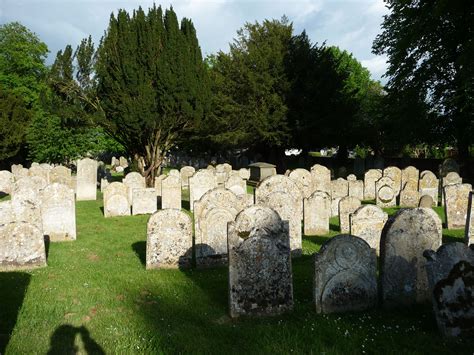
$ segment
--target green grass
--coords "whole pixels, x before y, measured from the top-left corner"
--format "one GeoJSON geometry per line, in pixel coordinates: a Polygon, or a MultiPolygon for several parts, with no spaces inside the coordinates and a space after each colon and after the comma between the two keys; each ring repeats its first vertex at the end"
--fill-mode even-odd
{"type": "MultiPolygon", "coordinates": [[[[282,354],[295,353],[387,353],[472,353],[473,343],[444,339],[439,336],[430,306],[424,306],[390,311],[378,309],[363,313],[332,315],[319,315],[315,313],[312,298],[312,255],[329,237],[337,234],[338,218],[331,219],[331,232],[326,236],[305,236],[303,240],[303,257],[293,260],[293,271],[295,306],[294,312],[283,316],[253,319],[245,318],[233,320],[228,317],[226,268],[203,270],[162,270],[146,271],[144,265],[147,215],[104,219],[101,210],[102,204],[100,193],[97,201],[77,202],[77,241],[50,244],[47,267],[29,272],[14,272],[0,273],[0,340],[0,353],[12,354],[79,353],[100,353],[101,349],[107,353],[131,354],[188,353],[278,353],[282,354]]],[[[448,237],[459,239],[463,231],[446,231],[448,237]]]]}

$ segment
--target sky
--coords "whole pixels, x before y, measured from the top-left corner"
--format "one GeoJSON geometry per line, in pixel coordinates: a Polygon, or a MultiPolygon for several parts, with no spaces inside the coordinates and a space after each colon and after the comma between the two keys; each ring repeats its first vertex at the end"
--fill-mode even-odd
{"type": "MultiPolygon", "coordinates": [[[[384,15],[388,13],[383,0],[252,0],[183,0],[162,2],[155,0],[156,5],[161,4],[163,8],[173,7],[179,18],[184,17],[191,18],[195,26],[203,55],[215,53],[220,50],[227,52],[230,44],[236,36],[237,30],[247,22],[261,21],[265,19],[279,19],[285,14],[293,24],[295,35],[305,30],[313,43],[321,43],[325,41],[327,45],[335,45],[352,53],[372,73],[372,78],[385,83],[383,75],[387,66],[385,57],[375,56],[371,51],[372,43],[376,35],[381,32],[380,27],[384,15]]],[[[80,43],[81,39],[92,35],[94,42],[98,43],[107,27],[110,14],[120,8],[131,11],[139,6],[145,9],[153,5],[153,1],[120,0],[0,0],[0,24],[18,21],[34,32],[47,44],[50,51],[47,63],[51,64],[59,50],[70,44],[75,48],[80,43]]]]}

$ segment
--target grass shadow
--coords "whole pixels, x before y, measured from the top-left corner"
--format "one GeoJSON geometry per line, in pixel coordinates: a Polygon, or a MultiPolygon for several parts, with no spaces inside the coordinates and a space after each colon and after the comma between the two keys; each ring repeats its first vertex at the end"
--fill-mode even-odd
{"type": "Polygon", "coordinates": [[[106,216],[105,215],[104,207],[102,206],[99,208],[102,214],[102,216],[106,216]]]}
{"type": "Polygon", "coordinates": [[[91,338],[89,331],[84,326],[78,327],[69,324],[65,324],[56,328],[56,329],[51,337],[51,345],[47,355],[66,354],[75,354],[80,353],[78,348],[75,344],[77,335],[80,335],[84,348],[85,354],[105,355],[105,352],[99,344],[91,338]]]}
{"type": "Polygon", "coordinates": [[[49,256],[50,242],[51,244],[50,240],[50,236],[48,235],[44,235],[45,251],[47,261],[49,256]]]}
{"type": "Polygon", "coordinates": [[[31,276],[30,274],[22,272],[0,272],[0,283],[1,287],[0,298],[0,354],[4,354],[17,320],[18,315],[22,305],[26,291],[30,282],[31,276]]]}
{"type": "Polygon", "coordinates": [[[132,248],[135,253],[144,267],[146,266],[146,241],[140,241],[132,244],[132,248]]]}

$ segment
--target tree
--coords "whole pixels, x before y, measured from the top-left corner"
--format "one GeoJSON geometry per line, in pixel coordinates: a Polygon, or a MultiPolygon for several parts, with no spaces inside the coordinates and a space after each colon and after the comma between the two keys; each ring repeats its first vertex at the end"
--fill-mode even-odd
{"type": "MultiPolygon", "coordinates": [[[[474,2],[459,0],[409,1],[385,0],[390,11],[382,24],[382,33],[377,36],[373,44],[373,53],[388,56],[388,67],[386,75],[389,79],[387,86],[388,97],[393,99],[393,105],[402,104],[407,112],[412,106],[417,110],[426,106],[426,111],[417,122],[421,124],[428,117],[435,127],[432,131],[439,133],[438,138],[443,137],[447,141],[456,141],[459,154],[463,159],[468,156],[474,130],[474,68],[471,61],[474,55],[474,2]],[[406,105],[400,97],[409,97],[413,92],[423,102],[413,106],[413,100],[406,105]]],[[[422,137],[429,141],[429,129],[422,137]]]]}
{"type": "Polygon", "coordinates": [[[142,175],[146,177],[148,184],[152,184],[164,158],[165,153],[198,124],[207,109],[210,95],[206,68],[203,62],[195,30],[191,20],[183,18],[180,26],[172,7],[163,14],[161,7],[152,7],[147,14],[140,8],[131,15],[124,10],[119,10],[117,16],[111,15],[108,29],[102,40],[98,50],[96,70],[97,80],[97,98],[104,117],[100,122],[106,130],[111,135],[126,148],[127,152],[133,156],[142,175]]]}

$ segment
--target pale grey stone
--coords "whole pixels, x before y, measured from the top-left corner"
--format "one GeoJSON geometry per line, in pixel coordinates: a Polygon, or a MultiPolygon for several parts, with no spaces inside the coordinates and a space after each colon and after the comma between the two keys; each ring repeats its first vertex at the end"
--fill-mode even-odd
{"type": "Polygon", "coordinates": [[[78,201],[89,200],[96,200],[97,186],[97,161],[87,158],[77,161],[76,194],[76,198],[78,201]]]}
{"type": "Polygon", "coordinates": [[[418,207],[420,199],[420,193],[416,190],[406,187],[400,193],[400,206],[403,207],[418,207]]]}
{"type": "Polygon", "coordinates": [[[427,208],[431,208],[434,204],[433,199],[430,195],[424,195],[422,196],[421,197],[418,206],[419,207],[427,208]]]}
{"type": "Polygon", "coordinates": [[[154,185],[157,196],[161,196],[162,194],[162,183],[163,179],[164,179],[169,175],[165,175],[163,174],[155,178],[154,185]]]}
{"type": "Polygon", "coordinates": [[[304,200],[304,235],[323,235],[329,233],[329,221],[331,214],[331,198],[325,191],[315,191],[312,195],[304,200]]]}
{"type": "Polygon", "coordinates": [[[191,166],[185,166],[180,169],[180,173],[182,185],[182,188],[189,188],[189,179],[195,172],[195,168],[191,166]]]}
{"type": "Polygon", "coordinates": [[[338,216],[339,212],[339,203],[341,199],[342,198],[348,196],[349,191],[348,188],[348,181],[342,178],[338,178],[337,180],[332,180],[331,183],[331,195],[332,199],[331,204],[331,216],[338,216]]]}
{"type": "Polygon", "coordinates": [[[429,290],[425,267],[426,263],[423,257],[423,252],[428,249],[436,249],[442,244],[442,236],[439,231],[433,216],[425,208],[414,208],[412,209],[402,209],[389,219],[382,233],[381,244],[381,268],[382,298],[384,306],[389,307],[407,305],[429,301],[429,290]]]}
{"type": "Polygon", "coordinates": [[[402,172],[398,167],[390,166],[386,168],[385,168],[383,172],[383,176],[386,176],[392,179],[394,183],[393,186],[394,191],[396,195],[396,197],[400,193],[402,186],[402,172]]]}
{"type": "Polygon", "coordinates": [[[361,205],[361,201],[355,197],[350,196],[342,197],[339,203],[339,217],[340,229],[341,233],[349,233],[350,229],[350,222],[349,218],[350,214],[356,211],[361,205]]]}
{"type": "Polygon", "coordinates": [[[458,184],[462,183],[462,179],[457,172],[450,172],[443,178],[442,182],[442,186],[444,187],[448,185],[457,184],[458,184]]]}
{"type": "Polygon", "coordinates": [[[42,192],[41,210],[43,231],[44,235],[49,236],[49,240],[53,242],[58,241],[69,241],[76,240],[76,224],[75,201],[74,191],[67,186],[59,183],[54,183],[47,186],[42,192]]]}
{"type": "Polygon", "coordinates": [[[122,183],[118,182],[113,182],[105,188],[103,196],[104,212],[104,217],[124,216],[128,216],[131,214],[128,193],[128,189],[126,185],[122,183]]]}
{"type": "Polygon", "coordinates": [[[39,176],[32,176],[31,179],[33,182],[37,190],[40,191],[44,189],[48,184],[48,183],[43,177],[39,176]]]}
{"type": "Polygon", "coordinates": [[[375,205],[361,205],[355,212],[350,215],[350,234],[359,237],[364,240],[375,250],[378,256],[380,252],[380,243],[382,231],[388,219],[388,214],[384,212],[381,208],[375,205]]]}
{"type": "Polygon", "coordinates": [[[239,168],[239,176],[243,179],[245,180],[249,180],[250,178],[250,170],[245,168],[241,168],[240,170],[239,168]]]}
{"type": "Polygon", "coordinates": [[[51,170],[49,174],[49,181],[51,184],[54,183],[60,183],[65,185],[69,187],[71,187],[71,175],[72,177],[71,171],[69,168],[62,166],[56,166],[51,169],[51,170]]]}
{"type": "Polygon", "coordinates": [[[376,202],[377,206],[384,208],[396,206],[396,195],[393,187],[394,183],[392,179],[386,176],[380,178],[376,183],[376,202]]]}
{"type": "Polygon", "coordinates": [[[453,185],[448,185],[444,187],[445,207],[445,211],[447,226],[448,229],[458,229],[465,228],[466,221],[467,219],[469,194],[472,190],[472,184],[455,184],[453,185]]]}
{"type": "Polygon", "coordinates": [[[364,175],[364,200],[372,200],[376,199],[376,183],[382,176],[382,171],[377,169],[369,169],[364,175]]]}
{"type": "Polygon", "coordinates": [[[170,175],[162,180],[161,187],[161,208],[164,209],[168,208],[181,209],[182,197],[181,185],[181,181],[179,177],[175,175],[170,175]]]}
{"type": "Polygon", "coordinates": [[[26,177],[28,177],[29,171],[27,168],[22,167],[18,167],[18,168],[14,170],[16,171],[12,173],[14,174],[16,180],[26,177]]]}
{"type": "Polygon", "coordinates": [[[119,159],[119,161],[120,167],[124,169],[128,167],[129,166],[128,161],[125,157],[121,156],[119,159]]]}
{"type": "Polygon", "coordinates": [[[348,185],[349,195],[357,198],[362,201],[364,198],[364,182],[361,180],[356,180],[354,181],[348,181],[348,185]]]}
{"type": "Polygon", "coordinates": [[[8,195],[6,194],[11,194],[14,182],[15,179],[13,174],[10,172],[6,170],[2,170],[1,172],[0,170],[0,197],[2,193],[3,194],[8,195]]]}
{"type": "Polygon", "coordinates": [[[355,174],[349,174],[346,178],[347,181],[349,182],[353,182],[357,180],[357,178],[355,174]]]}
{"type": "MultiPolygon", "coordinates": [[[[148,214],[152,214],[157,211],[157,200],[156,193],[154,188],[133,188],[132,207],[132,215],[148,214]]],[[[180,187],[180,181],[179,183],[179,189],[180,187]]]]}
{"type": "Polygon", "coordinates": [[[143,177],[140,173],[136,172],[131,172],[126,175],[122,181],[128,189],[128,196],[130,205],[133,205],[133,189],[138,188],[142,189],[146,188],[146,182],[145,177],[143,177]]]}
{"type": "Polygon", "coordinates": [[[313,191],[322,191],[328,193],[329,196],[331,196],[331,171],[327,167],[317,164],[316,164],[311,167],[311,173],[313,185],[313,191]]]}
{"type": "Polygon", "coordinates": [[[297,184],[299,188],[303,193],[303,197],[306,198],[310,196],[314,190],[313,186],[311,173],[308,170],[299,168],[290,172],[289,177],[292,180],[297,184]]]}
{"type": "Polygon", "coordinates": [[[418,190],[419,180],[419,170],[413,166],[409,166],[402,170],[401,185],[402,188],[405,188],[405,184],[409,182],[413,184],[413,186],[416,186],[415,190],[418,190]]]}
{"type": "Polygon", "coordinates": [[[374,250],[362,239],[351,235],[343,234],[332,238],[325,242],[318,253],[314,257],[314,300],[317,313],[335,313],[366,310],[375,307],[377,303],[377,259],[374,250]]]}
{"type": "Polygon", "coordinates": [[[474,244],[474,192],[470,192],[469,195],[468,211],[467,214],[465,230],[465,243],[468,245],[474,244]]]}
{"type": "Polygon", "coordinates": [[[49,170],[45,169],[41,166],[37,165],[34,166],[32,165],[29,170],[28,176],[33,177],[35,176],[43,178],[46,182],[47,184],[49,181],[49,170]]]}
{"type": "Polygon", "coordinates": [[[104,192],[105,188],[109,185],[109,180],[108,182],[107,178],[101,178],[100,183],[100,191],[103,192],[104,192]]]}
{"type": "Polygon", "coordinates": [[[419,185],[419,191],[421,196],[427,195],[431,196],[433,205],[431,206],[437,206],[438,202],[439,181],[434,173],[430,171],[423,171],[420,176],[419,185]]]}
{"type": "Polygon", "coordinates": [[[288,223],[281,220],[278,213],[267,207],[257,206],[251,206],[239,213],[234,222],[230,222],[228,226],[229,280],[229,305],[231,317],[238,317],[242,315],[277,315],[293,309],[293,292],[288,223]]]}
{"type": "Polygon", "coordinates": [[[212,170],[204,169],[206,170],[200,170],[195,173],[189,180],[190,188],[190,208],[192,212],[194,209],[194,203],[200,199],[206,192],[213,189],[217,187],[217,180],[215,175],[212,170]]]}
{"type": "Polygon", "coordinates": [[[147,225],[146,265],[146,269],[171,268],[185,268],[190,266],[192,259],[192,247],[193,243],[191,218],[188,214],[177,209],[166,209],[155,212],[150,218],[147,225]]]}
{"type": "Polygon", "coordinates": [[[241,175],[231,175],[226,181],[224,185],[225,188],[231,190],[235,195],[240,196],[246,196],[247,194],[247,190],[246,181],[239,176],[241,175]]]}

